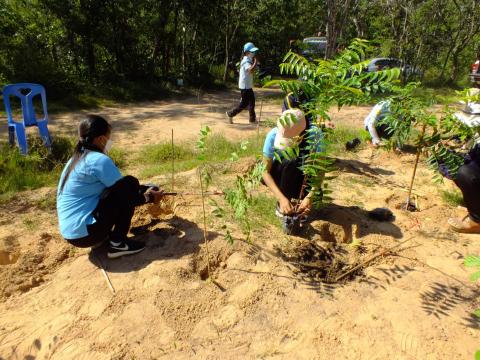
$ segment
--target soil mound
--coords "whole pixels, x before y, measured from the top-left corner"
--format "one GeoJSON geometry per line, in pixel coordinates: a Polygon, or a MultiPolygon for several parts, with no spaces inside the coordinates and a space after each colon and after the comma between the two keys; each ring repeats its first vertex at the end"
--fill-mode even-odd
{"type": "Polygon", "coordinates": [[[2,301],[14,294],[26,292],[31,289],[38,286],[47,280],[50,274],[54,273],[57,268],[64,262],[71,257],[75,256],[75,250],[59,237],[55,237],[47,233],[42,233],[39,238],[35,238],[28,246],[24,247],[20,250],[10,238],[0,239],[0,266],[2,273],[2,277],[0,277],[0,300],[2,301]]]}

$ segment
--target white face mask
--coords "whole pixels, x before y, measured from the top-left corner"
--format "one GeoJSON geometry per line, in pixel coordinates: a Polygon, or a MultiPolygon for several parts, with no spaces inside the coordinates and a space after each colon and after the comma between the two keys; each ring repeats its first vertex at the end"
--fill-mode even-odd
{"type": "Polygon", "coordinates": [[[105,145],[103,152],[106,154],[111,150],[113,143],[113,141],[109,139],[108,139],[105,145]]]}

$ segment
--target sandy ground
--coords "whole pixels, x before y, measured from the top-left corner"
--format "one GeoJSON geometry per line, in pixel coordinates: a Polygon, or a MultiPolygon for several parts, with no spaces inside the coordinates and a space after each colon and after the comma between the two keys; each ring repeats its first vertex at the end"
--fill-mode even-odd
{"type": "MultiPolygon", "coordinates": [[[[236,91],[224,92],[209,93],[199,92],[196,96],[150,102],[119,105],[112,107],[107,106],[92,111],[86,110],[73,113],[65,113],[53,114],[49,116],[49,128],[52,134],[76,135],[78,123],[84,114],[93,113],[105,116],[113,126],[114,141],[115,146],[126,147],[134,149],[150,143],[156,143],[160,141],[170,141],[172,128],[174,132],[174,138],[180,140],[185,140],[195,137],[203,125],[207,125],[217,133],[228,133],[229,137],[236,139],[246,137],[256,133],[256,126],[249,124],[247,110],[236,116],[234,128],[228,125],[225,112],[235,107],[240,99],[240,93],[236,91]]],[[[264,120],[268,118],[273,118],[281,112],[281,107],[272,104],[271,97],[279,94],[281,90],[276,90],[256,89],[257,116],[264,120]]],[[[0,122],[0,134],[5,135],[7,129],[6,124],[0,122]]],[[[27,128],[28,132],[36,132],[35,128],[27,128]]]]}
{"type": "MultiPolygon", "coordinates": [[[[420,212],[409,213],[400,209],[414,159],[412,154],[397,155],[364,147],[360,152],[339,155],[337,177],[332,183],[334,204],[317,212],[301,237],[284,237],[275,224],[255,231],[252,245],[242,241],[240,232],[233,247],[226,244],[215,221],[209,220],[209,249],[215,283],[206,281],[206,254],[198,199],[179,200],[176,214],[161,214],[145,207],[138,209],[133,222],[132,234],[148,243],[142,254],[112,261],[100,256],[115,289],[114,296],[97,266],[98,261],[85,251],[68,247],[57,232],[55,208],[44,201],[54,198],[55,189],[44,189],[20,195],[0,209],[0,359],[11,359],[471,359],[480,342],[478,331],[480,324],[470,313],[479,306],[478,287],[468,281],[470,271],[461,264],[467,254],[480,254],[480,236],[453,234],[447,230],[446,218],[464,213],[465,209],[449,207],[442,202],[438,191],[452,185],[433,185],[431,172],[421,165],[415,187],[420,212]],[[337,283],[325,283],[324,279],[333,279],[382,250],[398,245],[395,249],[376,259],[363,269],[337,283]],[[382,223],[369,219],[365,211],[380,206],[387,206],[395,213],[395,221],[382,223]],[[351,241],[361,245],[352,248],[351,241]]],[[[117,144],[134,147],[168,138],[172,127],[179,138],[194,137],[203,123],[233,138],[241,138],[256,130],[249,127],[246,114],[239,115],[236,126],[226,125],[223,113],[235,100],[236,93],[208,94],[196,98],[103,109],[115,125],[117,144]]],[[[337,123],[360,128],[368,107],[353,107],[331,114],[337,123]]],[[[72,132],[79,114],[64,114],[52,120],[52,131],[72,132]]],[[[273,117],[280,112],[279,105],[268,103],[263,105],[262,116],[273,117]]],[[[192,172],[183,174],[186,189],[198,189],[192,172]]]]}

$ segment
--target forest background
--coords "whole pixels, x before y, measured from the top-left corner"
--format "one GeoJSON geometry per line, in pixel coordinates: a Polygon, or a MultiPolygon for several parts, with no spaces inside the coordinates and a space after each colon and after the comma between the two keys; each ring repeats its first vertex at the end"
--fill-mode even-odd
{"type": "Polygon", "coordinates": [[[207,88],[224,85],[235,79],[231,68],[239,60],[243,43],[253,41],[261,50],[259,56],[263,67],[278,73],[278,65],[290,46],[290,41],[322,33],[329,39],[327,55],[331,57],[355,38],[371,39],[378,47],[372,57],[396,57],[422,70],[421,80],[428,86],[444,86],[455,87],[468,85],[467,76],[480,48],[480,2],[473,0],[288,0],[213,0],[205,1],[187,0],[0,0],[0,83],[29,82],[42,83],[46,88],[50,100],[93,96],[128,100],[155,97],[165,93],[181,79],[188,85],[207,88]]]}

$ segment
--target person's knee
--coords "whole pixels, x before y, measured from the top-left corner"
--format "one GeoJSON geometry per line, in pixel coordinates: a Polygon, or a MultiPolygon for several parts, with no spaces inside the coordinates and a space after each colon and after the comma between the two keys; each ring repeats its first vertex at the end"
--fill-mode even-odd
{"type": "Polygon", "coordinates": [[[139,180],[136,178],[132,176],[124,176],[113,185],[110,189],[110,190],[115,192],[119,190],[122,194],[133,193],[137,193],[140,186],[139,180]]]}
{"type": "Polygon", "coordinates": [[[117,184],[137,189],[140,185],[139,180],[133,176],[129,175],[127,175],[120,179],[116,184],[117,184]]]}

